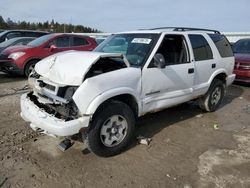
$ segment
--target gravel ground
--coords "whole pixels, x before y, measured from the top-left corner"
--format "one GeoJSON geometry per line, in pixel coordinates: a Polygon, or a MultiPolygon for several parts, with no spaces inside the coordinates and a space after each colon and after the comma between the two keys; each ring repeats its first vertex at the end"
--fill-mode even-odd
{"type": "Polygon", "coordinates": [[[25,87],[26,82],[24,78],[8,76],[0,72],[0,187],[121,187],[181,187],[185,188],[204,187],[250,187],[250,87],[237,85],[230,86],[224,101],[219,110],[213,113],[203,113],[197,106],[196,102],[191,102],[140,118],[137,124],[137,135],[152,138],[150,146],[134,144],[125,152],[117,156],[109,158],[100,158],[88,152],[82,143],[77,142],[64,153],[57,149],[59,139],[35,133],[30,129],[28,124],[19,117],[20,109],[19,100],[22,93],[27,92],[25,87]]]}

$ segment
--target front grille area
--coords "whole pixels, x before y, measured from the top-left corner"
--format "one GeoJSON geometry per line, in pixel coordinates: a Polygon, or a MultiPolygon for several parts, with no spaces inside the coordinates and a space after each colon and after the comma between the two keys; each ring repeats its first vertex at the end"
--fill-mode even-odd
{"type": "Polygon", "coordinates": [[[45,88],[54,92],[56,89],[56,87],[52,85],[46,83],[45,87],[44,85],[45,88]]]}
{"type": "Polygon", "coordinates": [[[35,105],[41,109],[42,109],[49,114],[50,114],[54,116],[59,119],[61,119],[67,121],[68,121],[79,118],[78,117],[78,109],[75,104],[74,101],[70,101],[69,103],[65,104],[48,104],[40,103],[38,100],[38,98],[39,96],[34,95],[33,92],[31,92],[27,94],[27,96],[35,105]]]}
{"type": "Polygon", "coordinates": [[[36,81],[40,84],[39,85],[41,88],[45,88],[51,91],[55,92],[56,90],[56,86],[55,86],[43,81],[44,80],[38,80],[36,81]]]}

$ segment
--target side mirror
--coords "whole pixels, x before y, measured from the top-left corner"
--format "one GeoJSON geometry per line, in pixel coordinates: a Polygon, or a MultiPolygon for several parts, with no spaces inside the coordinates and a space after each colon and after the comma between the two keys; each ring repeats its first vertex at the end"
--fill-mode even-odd
{"type": "Polygon", "coordinates": [[[57,46],[53,44],[53,45],[50,46],[49,51],[52,52],[57,48],[57,46]]]}
{"type": "Polygon", "coordinates": [[[154,65],[158,68],[162,69],[166,67],[166,64],[165,59],[163,55],[159,53],[157,53],[156,55],[155,53],[153,60],[154,58],[154,65]]]}

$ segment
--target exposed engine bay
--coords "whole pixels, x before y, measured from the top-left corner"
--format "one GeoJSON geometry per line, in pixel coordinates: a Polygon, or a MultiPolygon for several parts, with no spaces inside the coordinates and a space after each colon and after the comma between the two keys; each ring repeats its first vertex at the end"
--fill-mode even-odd
{"type": "Polygon", "coordinates": [[[102,58],[97,62],[94,64],[92,66],[86,75],[84,79],[84,80],[91,77],[99,75],[105,73],[120,69],[125,68],[127,67],[122,58],[115,58],[105,57],[107,58],[102,58]]]}

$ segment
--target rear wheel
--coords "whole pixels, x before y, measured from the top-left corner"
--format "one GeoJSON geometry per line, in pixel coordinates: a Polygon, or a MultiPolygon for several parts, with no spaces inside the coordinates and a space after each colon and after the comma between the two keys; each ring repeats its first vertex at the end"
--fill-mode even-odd
{"type": "Polygon", "coordinates": [[[35,64],[39,61],[37,60],[32,60],[28,62],[25,67],[24,74],[27,78],[28,77],[30,73],[34,70],[35,64]]]}
{"type": "Polygon", "coordinates": [[[208,91],[204,96],[199,99],[199,105],[201,109],[206,111],[208,112],[212,112],[216,110],[217,110],[221,103],[225,94],[225,85],[221,80],[215,79],[214,79],[208,91]]]}
{"type": "Polygon", "coordinates": [[[87,139],[85,143],[87,143],[89,149],[94,153],[99,156],[106,157],[112,156],[120,153],[128,146],[132,139],[134,133],[135,123],[135,118],[133,113],[131,109],[127,104],[117,101],[113,101],[109,103],[104,107],[100,110],[97,113],[94,117],[92,122],[91,127],[87,135],[87,139]]]}

